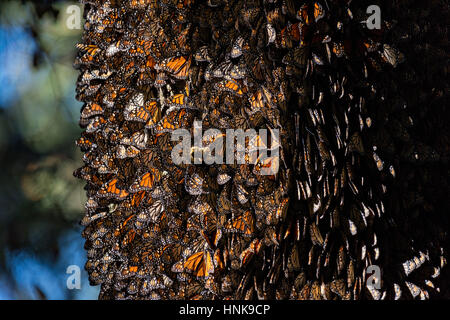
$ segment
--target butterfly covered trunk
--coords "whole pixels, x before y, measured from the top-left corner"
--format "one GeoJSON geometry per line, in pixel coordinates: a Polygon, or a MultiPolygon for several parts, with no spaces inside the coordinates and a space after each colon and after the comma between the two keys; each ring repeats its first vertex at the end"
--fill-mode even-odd
{"type": "MultiPolygon", "coordinates": [[[[447,195],[448,127],[445,117],[447,62],[445,20],[449,8],[442,2],[376,1],[381,9],[380,29],[368,29],[366,9],[375,1],[205,0],[85,0],[85,28],[74,67],[80,70],[76,97],[84,103],[79,124],[85,129],[77,143],[84,153],[84,164],[74,175],[86,181],[86,213],[82,221],[90,283],[101,286],[100,299],[426,299],[440,294],[439,274],[446,263],[448,243],[447,195]],[[279,131],[279,139],[271,139],[271,146],[279,147],[279,155],[242,164],[174,163],[171,150],[180,142],[171,138],[175,129],[185,129],[194,136],[196,120],[204,131],[214,128],[226,135],[228,129],[279,131]],[[278,171],[261,175],[262,170],[276,162],[278,171]],[[431,11],[435,18],[427,19],[431,11]]],[[[204,137],[200,148],[191,148],[190,160],[199,151],[204,152],[216,137],[204,137]]],[[[244,145],[259,144],[249,138],[244,145]]]]}

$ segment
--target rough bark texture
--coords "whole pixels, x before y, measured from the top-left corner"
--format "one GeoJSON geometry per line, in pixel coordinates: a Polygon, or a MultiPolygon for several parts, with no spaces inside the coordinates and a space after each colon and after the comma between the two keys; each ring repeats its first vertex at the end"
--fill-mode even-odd
{"type": "MultiPolygon", "coordinates": [[[[439,271],[445,266],[448,246],[448,165],[449,153],[447,113],[448,42],[445,22],[448,18],[448,1],[284,1],[102,0],[86,1],[84,34],[76,64],[80,71],[76,97],[84,103],[80,123],[86,129],[77,143],[84,153],[85,165],[74,174],[86,180],[86,214],[82,221],[88,259],[86,265],[92,284],[101,284],[100,299],[420,299],[438,296],[447,285],[439,282],[439,271]],[[170,151],[179,141],[171,141],[171,132],[179,127],[193,131],[193,120],[201,121],[203,129],[279,129],[280,143],[279,171],[271,176],[259,173],[277,157],[242,165],[174,165],[170,151]],[[380,5],[382,21],[380,30],[369,30],[364,22],[368,5],[380,5]],[[366,268],[372,264],[381,267],[381,289],[367,286],[366,268]]],[[[204,140],[203,151],[210,147],[214,136],[204,140]]]]}

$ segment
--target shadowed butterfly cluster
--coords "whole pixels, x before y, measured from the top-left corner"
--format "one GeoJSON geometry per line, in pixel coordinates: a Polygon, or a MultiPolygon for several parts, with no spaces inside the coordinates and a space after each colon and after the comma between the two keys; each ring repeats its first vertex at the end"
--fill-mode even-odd
{"type": "MultiPolygon", "coordinates": [[[[86,268],[92,285],[101,285],[100,299],[426,299],[440,290],[435,280],[446,263],[445,226],[431,221],[423,233],[414,231],[419,216],[433,209],[419,209],[412,201],[424,201],[420,194],[405,191],[396,179],[409,175],[401,168],[440,159],[433,147],[413,142],[408,130],[413,127],[404,92],[393,84],[405,82],[412,69],[405,66],[407,53],[400,49],[404,36],[387,16],[379,30],[370,30],[365,25],[367,1],[335,0],[307,1],[279,0],[97,0],[84,0],[86,21],[75,64],[80,73],[77,83],[77,98],[83,102],[79,125],[85,129],[76,143],[83,153],[83,165],[74,175],[86,182],[85,216],[81,221],[87,254],[86,268]],[[200,121],[203,129],[280,130],[279,141],[271,140],[268,149],[280,147],[279,155],[242,164],[175,164],[172,157],[174,129],[185,129],[194,134],[194,121],[200,121]],[[382,272],[376,288],[368,284],[367,266],[378,265],[382,272]],[[264,176],[262,170],[277,161],[279,171],[264,176]],[[421,211],[408,218],[410,208],[421,211]]],[[[258,137],[244,141],[247,148],[256,148],[264,142],[258,137]]],[[[217,138],[204,136],[202,152],[217,138]]],[[[191,156],[199,151],[192,147],[191,156]]],[[[391,3],[392,11],[400,10],[391,3]]]]}

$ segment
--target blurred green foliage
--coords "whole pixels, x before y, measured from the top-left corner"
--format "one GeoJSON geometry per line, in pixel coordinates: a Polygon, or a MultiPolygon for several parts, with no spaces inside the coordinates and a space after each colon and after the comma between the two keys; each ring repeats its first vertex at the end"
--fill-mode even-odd
{"type": "MultiPolygon", "coordinates": [[[[82,30],[71,30],[66,27],[67,16],[66,7],[78,3],[63,1],[45,1],[1,1],[0,6],[0,30],[2,35],[0,41],[1,99],[0,114],[0,283],[5,282],[10,291],[5,298],[45,298],[47,293],[36,287],[37,295],[22,292],[21,283],[12,273],[10,253],[26,252],[45,261],[50,265],[59,259],[64,248],[60,248],[60,239],[69,232],[79,232],[78,222],[82,216],[85,197],[82,182],[73,177],[73,171],[81,165],[81,154],[74,143],[81,131],[78,125],[78,120],[81,103],[75,100],[75,84],[78,73],[72,66],[76,52],[75,45],[80,39],[82,30]]],[[[69,297],[63,295],[55,297],[60,299],[69,297]]]]}

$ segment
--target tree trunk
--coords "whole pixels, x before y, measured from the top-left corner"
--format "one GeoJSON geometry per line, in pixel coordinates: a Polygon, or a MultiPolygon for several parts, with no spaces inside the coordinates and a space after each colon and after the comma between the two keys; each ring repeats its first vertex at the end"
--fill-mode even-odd
{"type": "Polygon", "coordinates": [[[88,199],[83,223],[88,259],[86,266],[92,284],[101,284],[101,299],[424,299],[439,295],[437,276],[445,263],[448,246],[448,126],[446,119],[447,36],[445,26],[449,5],[440,1],[348,1],[342,0],[300,1],[165,0],[93,1],[86,1],[84,34],[75,65],[82,71],[77,84],[77,98],[84,102],[79,124],[86,129],[77,143],[84,153],[84,165],[75,174],[86,181],[88,199]],[[264,147],[273,153],[252,159],[250,155],[225,163],[207,164],[207,153],[224,160],[235,153],[234,137],[221,152],[218,148],[231,136],[231,129],[254,129],[258,133],[240,143],[247,150],[264,147]],[[188,143],[202,129],[204,143],[189,145],[183,164],[175,160],[180,145],[173,133],[190,133],[188,143]],[[381,10],[380,28],[371,29],[379,17],[367,8],[375,3],[381,10]],[[217,129],[221,134],[204,134],[207,129],[217,129]],[[272,137],[264,141],[264,133],[272,137]]]}

